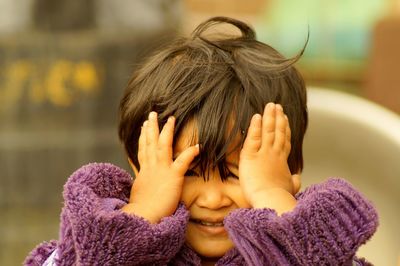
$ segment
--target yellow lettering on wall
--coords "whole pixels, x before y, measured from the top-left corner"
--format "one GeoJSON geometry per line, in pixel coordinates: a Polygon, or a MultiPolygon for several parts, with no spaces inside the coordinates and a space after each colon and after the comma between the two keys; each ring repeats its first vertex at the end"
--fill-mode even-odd
{"type": "Polygon", "coordinates": [[[72,78],[74,86],[86,93],[89,93],[94,91],[98,89],[99,87],[99,79],[95,68],[94,65],[86,61],[84,61],[76,64],[72,78]]]}
{"type": "Polygon", "coordinates": [[[45,91],[43,85],[37,79],[33,79],[32,82],[31,87],[29,91],[29,97],[32,102],[36,104],[39,104],[44,102],[46,98],[45,91]]]}
{"type": "Polygon", "coordinates": [[[4,71],[6,78],[4,83],[0,90],[0,97],[1,109],[5,109],[10,107],[16,103],[22,97],[24,86],[25,86],[30,73],[32,69],[32,66],[30,62],[26,60],[19,60],[11,63],[4,71]]]}
{"type": "Polygon", "coordinates": [[[76,62],[62,59],[57,60],[48,65],[37,64],[27,59],[23,60],[17,60],[2,66],[2,80],[0,80],[0,111],[9,109],[17,105],[26,93],[28,101],[34,104],[41,104],[45,102],[49,102],[56,106],[67,107],[77,101],[82,94],[87,95],[93,94],[99,91],[101,84],[98,70],[94,63],[85,60],[76,62]]]}
{"type": "Polygon", "coordinates": [[[50,69],[45,83],[48,100],[55,105],[63,106],[67,106],[71,104],[73,93],[72,89],[67,84],[68,79],[72,72],[73,67],[71,62],[64,60],[56,61],[50,69]]]}

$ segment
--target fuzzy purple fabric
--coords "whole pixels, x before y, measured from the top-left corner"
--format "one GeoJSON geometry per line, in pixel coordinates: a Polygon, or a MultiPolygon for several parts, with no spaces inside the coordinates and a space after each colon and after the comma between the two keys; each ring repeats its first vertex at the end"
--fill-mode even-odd
{"type": "MultiPolygon", "coordinates": [[[[160,223],[153,225],[140,217],[123,213],[120,209],[128,201],[132,180],[131,176],[123,170],[113,165],[105,163],[94,163],[82,167],[71,175],[64,187],[64,207],[61,214],[60,235],[59,240],[41,244],[33,250],[25,260],[25,265],[41,265],[55,249],[57,253],[56,265],[201,265],[200,257],[185,243],[185,232],[189,214],[183,204],[179,205],[174,215],[162,219],[160,223]]],[[[218,261],[217,265],[352,265],[370,265],[366,261],[355,258],[355,254],[359,246],[366,242],[374,233],[378,225],[377,213],[370,202],[345,181],[341,179],[331,179],[326,182],[308,188],[297,196],[298,204],[294,210],[279,216],[272,209],[238,209],[231,212],[224,220],[225,226],[235,246],[218,261]]]]}
{"type": "Polygon", "coordinates": [[[26,259],[24,263],[26,265],[42,265],[54,250],[56,249],[57,245],[57,241],[53,240],[48,242],[44,242],[38,245],[29,255],[26,259]]]}

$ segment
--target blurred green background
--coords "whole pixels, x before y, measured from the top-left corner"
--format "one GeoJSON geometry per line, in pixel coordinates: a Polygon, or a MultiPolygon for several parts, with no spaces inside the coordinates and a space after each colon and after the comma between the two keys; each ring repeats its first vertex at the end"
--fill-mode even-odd
{"type": "Polygon", "coordinates": [[[20,265],[29,251],[42,241],[57,238],[59,214],[62,206],[62,187],[69,175],[81,165],[94,161],[110,162],[128,169],[124,152],[118,141],[116,128],[118,102],[131,73],[142,58],[176,34],[188,33],[201,21],[213,15],[226,15],[242,19],[254,25],[260,40],[269,43],[287,56],[293,56],[303,47],[309,30],[310,37],[306,52],[299,63],[299,67],[309,85],[327,87],[355,94],[375,101],[395,112],[400,112],[399,76],[400,56],[383,47],[386,36],[400,36],[400,29],[384,27],[380,36],[379,25],[390,22],[397,25],[400,12],[397,1],[368,0],[327,1],[309,0],[304,1],[274,0],[222,1],[202,0],[136,0],[132,1],[90,0],[71,1],[63,0],[0,0],[0,218],[0,265],[20,265]],[[389,58],[390,72],[385,66],[381,58],[389,58]],[[390,55],[376,55],[383,50],[390,55]]]}

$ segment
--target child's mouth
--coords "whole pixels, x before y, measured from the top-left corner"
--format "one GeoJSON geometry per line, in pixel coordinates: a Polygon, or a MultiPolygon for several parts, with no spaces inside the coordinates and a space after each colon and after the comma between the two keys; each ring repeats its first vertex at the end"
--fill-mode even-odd
{"type": "Polygon", "coordinates": [[[215,222],[205,221],[198,219],[193,219],[191,218],[190,220],[191,222],[205,226],[218,227],[222,227],[224,226],[223,222],[215,222]]]}

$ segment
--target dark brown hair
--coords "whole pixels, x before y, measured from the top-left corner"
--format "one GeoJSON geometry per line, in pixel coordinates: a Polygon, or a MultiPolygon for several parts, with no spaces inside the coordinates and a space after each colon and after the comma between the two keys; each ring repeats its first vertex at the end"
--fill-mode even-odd
{"type": "Polygon", "coordinates": [[[200,155],[195,159],[203,176],[208,176],[208,169],[218,167],[222,178],[226,178],[227,172],[225,160],[229,145],[239,133],[243,144],[252,115],[256,113],[262,114],[266,103],[273,102],[281,104],[289,119],[292,134],[291,143],[292,148],[287,162],[292,173],[300,173],[303,167],[302,144],[307,125],[306,88],[302,77],[293,65],[301,56],[305,48],[295,57],[287,59],[270,46],[256,40],[254,30],[241,21],[225,17],[214,17],[200,24],[189,38],[179,38],[155,53],[135,72],[126,89],[120,104],[119,136],[130,158],[139,170],[137,154],[141,126],[146,119],[150,111],[156,111],[158,115],[160,130],[170,115],[176,116],[176,121],[174,138],[176,139],[188,121],[192,120],[196,122],[198,142],[200,146],[200,155]],[[222,23],[231,24],[240,30],[240,35],[211,34],[206,35],[206,31],[214,30],[222,23]]]}

